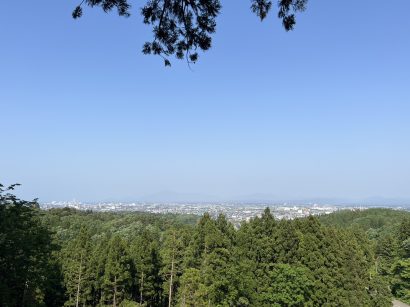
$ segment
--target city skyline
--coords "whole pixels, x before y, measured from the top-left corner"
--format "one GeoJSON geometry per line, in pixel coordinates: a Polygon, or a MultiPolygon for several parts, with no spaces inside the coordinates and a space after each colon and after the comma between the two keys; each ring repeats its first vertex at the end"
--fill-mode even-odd
{"type": "MultiPolygon", "coordinates": [[[[74,197],[70,198],[49,198],[39,199],[39,203],[64,202],[71,203],[75,202],[84,203],[158,203],[167,204],[178,203],[182,204],[186,203],[207,204],[217,203],[246,204],[269,204],[273,205],[284,204],[295,204],[299,205],[316,204],[323,205],[342,206],[346,205],[350,206],[359,205],[389,207],[410,207],[410,198],[391,198],[376,196],[371,196],[363,198],[324,197],[306,197],[292,198],[280,197],[270,194],[257,193],[244,195],[239,195],[228,197],[219,197],[215,195],[209,195],[190,193],[179,193],[171,191],[160,191],[162,192],[146,195],[142,195],[130,197],[115,197],[84,199],[74,197]]],[[[23,188],[19,186],[19,191],[23,188]]]]}

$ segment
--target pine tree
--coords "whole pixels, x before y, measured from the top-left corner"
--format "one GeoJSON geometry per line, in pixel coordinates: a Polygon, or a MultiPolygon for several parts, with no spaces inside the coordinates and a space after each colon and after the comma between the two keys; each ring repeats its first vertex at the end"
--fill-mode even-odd
{"type": "Polygon", "coordinates": [[[310,273],[308,269],[300,265],[276,264],[271,269],[269,272],[269,280],[262,286],[264,287],[260,294],[259,304],[262,306],[313,306],[313,302],[311,299],[313,292],[313,283],[310,277],[309,278],[310,273]]]}
{"type": "Polygon", "coordinates": [[[84,289],[89,286],[91,281],[86,274],[87,268],[89,264],[91,251],[91,237],[89,231],[86,226],[82,226],[79,232],[76,236],[62,251],[64,276],[65,284],[69,298],[65,305],[68,306],[78,306],[82,305],[86,302],[86,298],[84,289]]]}
{"type": "Polygon", "coordinates": [[[183,261],[183,257],[184,245],[183,246],[182,232],[177,229],[173,227],[164,234],[164,240],[162,248],[162,259],[164,266],[162,270],[164,276],[166,281],[164,284],[164,292],[168,297],[167,302],[167,306],[170,307],[174,304],[175,297],[175,293],[177,289],[179,281],[179,277],[182,273],[182,269],[181,266],[183,261]]]}
{"type": "Polygon", "coordinates": [[[125,243],[121,237],[117,236],[113,236],[109,242],[108,247],[109,245],[107,259],[105,266],[103,289],[104,287],[104,295],[103,299],[106,303],[110,303],[114,307],[118,307],[121,301],[130,296],[129,289],[131,285],[132,281],[130,273],[131,263],[127,252],[125,243]]]}
{"type": "Polygon", "coordinates": [[[135,269],[134,284],[135,284],[133,298],[141,304],[146,303],[151,306],[159,305],[162,297],[162,278],[160,272],[162,266],[160,254],[159,241],[160,236],[157,231],[150,229],[146,229],[132,240],[130,251],[130,256],[133,261],[135,269]]]}
{"type": "Polygon", "coordinates": [[[180,279],[180,288],[179,286],[177,305],[183,307],[204,307],[208,305],[207,294],[207,290],[205,286],[202,281],[202,276],[200,270],[194,268],[186,269],[180,279]]]}

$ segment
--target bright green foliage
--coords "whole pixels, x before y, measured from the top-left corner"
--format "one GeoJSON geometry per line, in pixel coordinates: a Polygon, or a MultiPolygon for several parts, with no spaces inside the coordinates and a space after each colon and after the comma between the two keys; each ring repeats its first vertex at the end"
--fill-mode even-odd
{"type": "Polygon", "coordinates": [[[390,294],[386,290],[386,284],[388,285],[393,295],[399,299],[410,303],[409,291],[410,287],[410,280],[407,275],[408,271],[409,254],[410,246],[410,212],[382,209],[370,209],[363,211],[346,211],[322,217],[319,219],[326,224],[334,223],[342,227],[346,227],[351,229],[356,236],[359,232],[359,228],[366,232],[368,237],[371,241],[368,245],[373,252],[369,252],[369,247],[364,256],[372,261],[370,269],[370,285],[366,288],[371,300],[370,306],[390,306],[391,302],[387,299],[390,294]]]}
{"type": "Polygon", "coordinates": [[[269,218],[269,212],[265,211],[264,215],[260,218],[256,218],[241,227],[238,232],[238,251],[240,274],[245,277],[246,282],[239,282],[239,297],[246,299],[249,305],[255,306],[290,305],[284,302],[286,298],[295,302],[299,305],[360,306],[371,306],[372,296],[380,296],[380,291],[370,292],[372,282],[369,277],[373,257],[370,243],[363,232],[358,231],[344,230],[322,226],[315,217],[292,221],[283,221],[272,223],[269,218]],[[296,289],[290,288],[290,284],[296,285],[301,286],[296,289]],[[290,291],[294,296],[286,294],[286,286],[290,291]],[[282,281],[277,285],[273,284],[272,280],[282,281]],[[275,291],[281,292],[276,296],[275,291]],[[297,281],[291,282],[293,277],[297,281]]]}
{"type": "Polygon", "coordinates": [[[233,242],[235,235],[235,231],[232,225],[221,214],[215,221],[206,213],[199,222],[197,227],[194,231],[193,238],[188,248],[185,263],[186,267],[198,269],[202,277],[202,281],[200,289],[202,299],[212,305],[231,305],[236,301],[237,291],[234,281],[237,277],[233,266],[234,262],[233,253],[233,242]]]}
{"type": "Polygon", "coordinates": [[[64,278],[68,300],[65,304],[67,306],[73,306],[82,305],[87,302],[87,295],[90,290],[91,284],[93,280],[91,278],[87,273],[89,268],[91,248],[90,235],[86,227],[83,226],[80,230],[79,234],[65,246],[60,255],[64,257],[63,266],[64,278]]]}
{"type": "Polygon", "coordinates": [[[403,220],[398,229],[397,241],[396,246],[396,255],[395,260],[391,268],[392,282],[391,280],[392,287],[392,291],[395,296],[405,301],[410,303],[410,217],[403,220]]]}
{"type": "Polygon", "coordinates": [[[376,307],[386,307],[391,306],[391,293],[390,291],[388,282],[383,276],[377,276],[377,275],[369,279],[369,287],[367,290],[370,296],[370,302],[369,306],[376,307]]]}
{"type": "Polygon", "coordinates": [[[123,300],[119,305],[119,307],[137,307],[141,306],[140,304],[129,300],[123,300]]]}
{"type": "Polygon", "coordinates": [[[313,283],[309,277],[309,270],[302,266],[294,266],[287,264],[277,264],[270,270],[268,274],[270,278],[267,281],[261,293],[260,303],[264,306],[313,306],[310,298],[313,290],[313,283]]]}
{"type": "Polygon", "coordinates": [[[401,222],[398,234],[398,240],[402,242],[410,238],[410,217],[407,217],[401,222]]]}
{"type": "Polygon", "coordinates": [[[108,253],[105,268],[103,284],[103,301],[114,306],[118,305],[127,295],[131,286],[131,262],[127,252],[125,242],[121,237],[113,236],[110,240],[108,246],[108,253]]]}
{"type": "Polygon", "coordinates": [[[318,219],[313,217],[288,221],[276,221],[268,209],[259,217],[254,218],[237,229],[222,215],[215,218],[206,213],[201,218],[170,215],[156,215],[141,213],[102,213],[82,212],[71,209],[55,209],[45,212],[38,210],[35,203],[21,201],[1,190],[0,223],[0,305],[5,307],[26,306],[181,306],[363,306],[385,307],[391,306],[391,293],[402,300],[410,301],[410,220],[389,211],[342,212],[318,219]]]}
{"type": "Polygon", "coordinates": [[[173,306],[175,299],[175,294],[178,287],[179,277],[182,273],[182,269],[181,265],[183,260],[183,252],[185,248],[183,243],[182,236],[182,232],[175,228],[172,228],[167,231],[164,234],[163,246],[162,251],[162,262],[164,265],[162,269],[162,274],[165,281],[163,288],[164,300],[169,302],[170,301],[173,306]]]}
{"type": "Polygon", "coordinates": [[[381,237],[378,241],[376,245],[376,251],[377,255],[376,264],[376,271],[381,275],[385,276],[391,274],[391,269],[396,257],[398,247],[397,245],[397,241],[390,233],[381,237]]]}
{"type": "Polygon", "coordinates": [[[144,230],[140,236],[136,236],[130,246],[130,256],[134,264],[135,270],[136,270],[134,278],[134,298],[141,304],[145,303],[150,306],[156,306],[160,304],[162,297],[162,283],[163,281],[160,272],[162,265],[159,246],[160,242],[160,238],[159,233],[148,230],[144,230]]]}
{"type": "Polygon", "coordinates": [[[186,269],[180,279],[180,287],[178,292],[178,296],[177,305],[180,306],[194,307],[199,306],[208,306],[207,294],[207,290],[208,291],[203,283],[201,274],[200,270],[194,268],[190,268],[186,269]]]}

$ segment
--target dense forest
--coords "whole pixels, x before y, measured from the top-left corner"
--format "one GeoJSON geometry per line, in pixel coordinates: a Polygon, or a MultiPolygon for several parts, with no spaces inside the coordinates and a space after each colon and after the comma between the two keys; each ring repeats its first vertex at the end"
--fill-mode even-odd
{"type": "Polygon", "coordinates": [[[158,215],[142,213],[102,213],[64,209],[40,210],[36,201],[26,201],[16,198],[11,190],[0,185],[0,306],[247,306],[391,306],[392,296],[410,303],[410,213],[384,209],[373,209],[362,211],[343,211],[325,216],[291,220],[275,220],[267,208],[262,215],[244,223],[237,229],[222,215],[214,219],[207,214],[200,217],[176,215],[158,215]]]}

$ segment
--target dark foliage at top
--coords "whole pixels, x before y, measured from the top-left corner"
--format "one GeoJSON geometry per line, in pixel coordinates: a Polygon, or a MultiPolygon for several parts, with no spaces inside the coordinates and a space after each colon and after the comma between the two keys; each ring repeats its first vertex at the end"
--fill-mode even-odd
{"type": "MultiPolygon", "coordinates": [[[[165,66],[170,66],[169,57],[174,55],[179,59],[185,59],[189,63],[195,63],[198,59],[198,50],[205,51],[211,48],[212,42],[212,35],[216,30],[216,19],[221,9],[221,0],[148,0],[141,10],[144,23],[151,26],[153,30],[153,41],[144,43],[143,50],[143,54],[152,54],[161,56],[164,60],[165,66]]],[[[100,6],[106,13],[116,9],[120,16],[129,17],[131,6],[128,0],[83,0],[74,10],[72,14],[73,18],[78,18],[82,16],[83,12],[82,6],[86,5],[91,7],[100,6]]],[[[286,31],[292,30],[296,23],[295,12],[305,11],[307,0],[278,0],[278,16],[281,20],[286,31]]],[[[251,0],[251,9],[261,20],[265,19],[271,9],[273,4],[271,0],[251,0]]]]}

